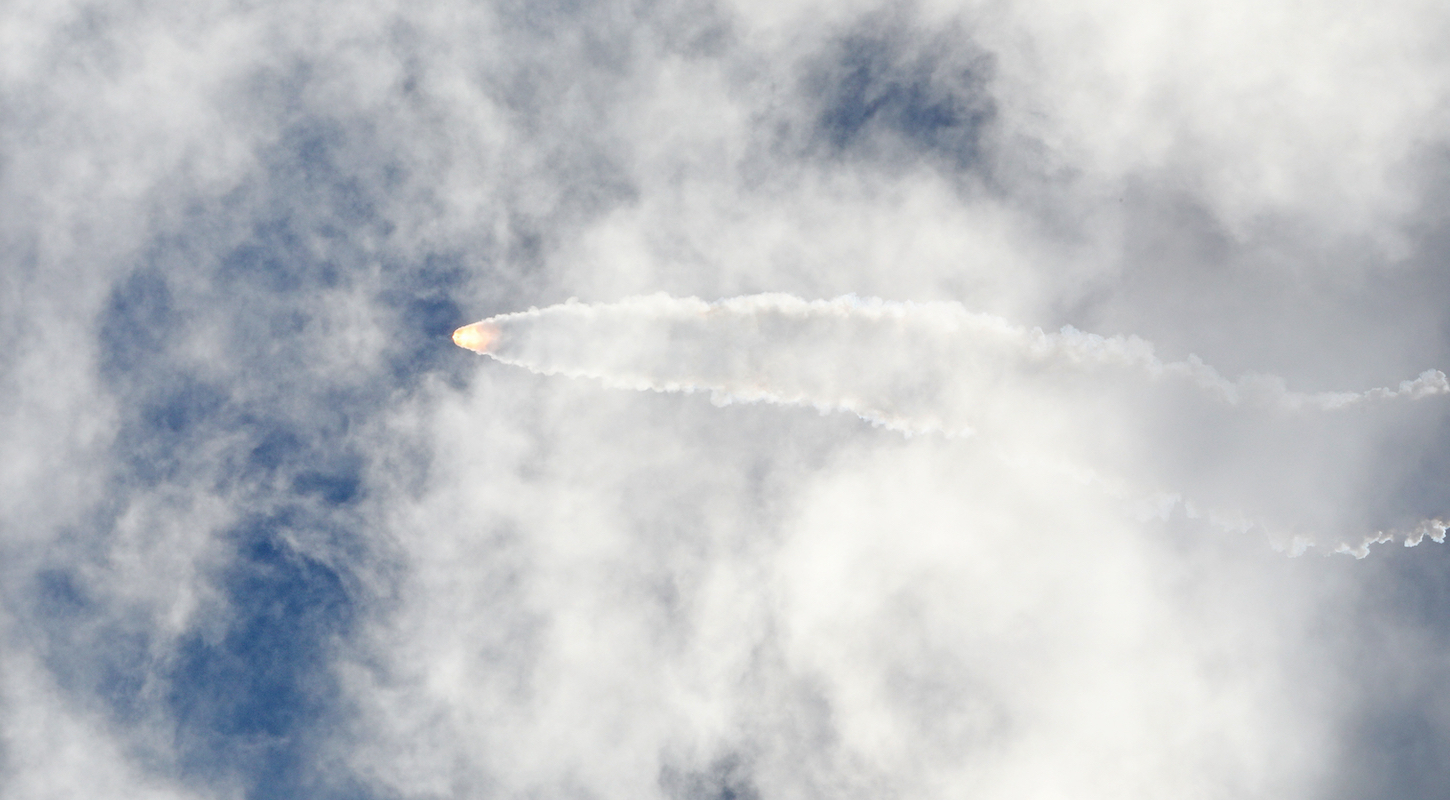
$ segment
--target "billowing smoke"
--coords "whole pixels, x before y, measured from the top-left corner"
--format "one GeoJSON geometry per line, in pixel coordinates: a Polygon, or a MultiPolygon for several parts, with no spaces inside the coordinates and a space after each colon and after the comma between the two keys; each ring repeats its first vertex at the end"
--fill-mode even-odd
{"type": "Polygon", "coordinates": [[[707,392],[715,403],[764,402],[852,412],[875,425],[903,433],[967,438],[1006,461],[1024,452],[1053,453],[1049,466],[1078,474],[1128,503],[1162,496],[1187,516],[1221,528],[1260,528],[1279,546],[1298,551],[1317,545],[1363,557],[1369,544],[1402,538],[1406,546],[1445,539],[1445,523],[1424,518],[1402,533],[1375,528],[1362,496],[1374,486],[1326,486],[1357,471],[1312,469],[1358,457],[1399,421],[1394,406],[1450,392],[1446,374],[1433,368],[1391,387],[1313,392],[1292,390],[1280,376],[1250,373],[1230,380],[1194,355],[1177,361],[1159,358],[1152,343],[1133,335],[1097,335],[1066,326],[1056,333],[1025,327],[948,302],[895,302],[851,296],[811,301],[784,294],[763,294],[712,301],[655,294],[604,304],[567,303],[493,317],[455,331],[454,343],[539,374],[596,379],[608,387],[666,392],[707,392]],[[1324,488],[1345,502],[1325,507],[1324,488]]]}

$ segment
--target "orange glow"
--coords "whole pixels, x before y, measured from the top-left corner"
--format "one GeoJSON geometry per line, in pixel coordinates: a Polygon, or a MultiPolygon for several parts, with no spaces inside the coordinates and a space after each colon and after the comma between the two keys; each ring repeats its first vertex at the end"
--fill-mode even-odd
{"type": "Polygon", "coordinates": [[[453,342],[458,346],[482,354],[488,353],[490,348],[498,339],[500,332],[498,328],[485,322],[477,322],[457,329],[453,334],[453,342]]]}

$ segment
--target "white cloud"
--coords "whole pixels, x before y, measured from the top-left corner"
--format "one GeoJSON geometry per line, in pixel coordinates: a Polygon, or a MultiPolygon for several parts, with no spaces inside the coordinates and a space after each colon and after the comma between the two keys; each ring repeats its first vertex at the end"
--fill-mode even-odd
{"type": "Polygon", "coordinates": [[[1410,526],[1443,511],[1443,411],[1434,399],[1286,419],[1261,409],[1245,417],[1192,388],[1145,399],[1087,377],[1077,388],[1106,391],[1102,428],[1073,428],[1073,407],[1087,394],[1040,386],[994,394],[1015,410],[993,447],[919,436],[908,441],[844,415],[605,389],[486,362],[429,361],[428,378],[400,377],[418,357],[417,319],[663,292],[707,298],[778,291],[953,302],[1031,328],[1063,325],[1155,342],[1164,363],[1199,354],[1223,375],[1282,374],[1291,389],[1361,391],[1449,365],[1441,274],[1444,14],[1431,4],[377,4],[80,8],[52,3],[0,11],[0,553],[6,559],[5,796],[182,796],[175,775],[189,769],[198,796],[342,785],[410,796],[577,794],[604,797],[1338,797],[1406,761],[1367,719],[1418,714],[1398,729],[1442,741],[1450,719],[1432,702],[1444,645],[1438,625],[1380,598],[1433,589],[1441,548],[1352,559],[1285,558],[1254,532],[1204,520],[1210,511],[1234,520],[1235,500],[1278,519],[1306,519],[1307,535],[1410,526]],[[240,651],[238,675],[280,674],[282,689],[323,686],[315,728],[251,739],[222,730],[232,717],[190,717],[174,742],[155,743],[183,703],[164,701],[177,641],[224,642],[230,631],[274,628],[302,640],[289,652],[240,651]],[[278,525],[281,556],[238,575],[329,575],[343,588],[349,624],[288,627],[287,603],[253,607],[226,581],[244,548],[218,536],[237,520],[294,509],[299,528],[278,525]],[[141,723],[108,708],[105,693],[64,669],[99,670],[98,630],[119,618],[146,640],[141,723]],[[307,778],[290,784],[239,756],[210,773],[168,749],[222,761],[288,741],[307,778]],[[84,623],[46,617],[33,578],[49,568],[74,581],[84,623]],[[159,339],[131,364],[99,341],[102,326],[159,339]],[[333,462],[363,463],[355,501],[333,462]],[[1125,473],[1147,492],[1117,491],[1110,476],[1125,473]],[[165,289],[126,295],[132,274],[165,289]]]}

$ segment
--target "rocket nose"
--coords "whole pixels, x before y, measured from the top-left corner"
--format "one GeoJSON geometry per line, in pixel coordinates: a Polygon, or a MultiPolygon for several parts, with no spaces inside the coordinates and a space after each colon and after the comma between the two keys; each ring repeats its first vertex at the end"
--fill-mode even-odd
{"type": "Polygon", "coordinates": [[[500,332],[496,327],[485,322],[478,322],[458,328],[453,334],[453,342],[458,346],[478,353],[485,354],[489,352],[490,348],[497,340],[500,332]]]}

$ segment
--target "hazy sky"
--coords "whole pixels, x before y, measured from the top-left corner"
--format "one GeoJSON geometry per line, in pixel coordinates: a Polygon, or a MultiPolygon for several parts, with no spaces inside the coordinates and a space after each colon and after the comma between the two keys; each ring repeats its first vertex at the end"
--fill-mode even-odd
{"type": "Polygon", "coordinates": [[[1450,397],[1399,398],[1330,412],[1260,399],[1389,388],[1450,363],[1450,9],[1433,2],[740,3],[11,1],[0,8],[0,485],[0,795],[9,798],[573,798],[637,800],[1188,798],[1430,799],[1450,796],[1450,558],[1443,544],[1378,544],[1361,560],[1329,551],[1450,514],[1450,397]],[[472,320],[568,301],[608,304],[655,293],[707,301],[763,293],[910,301],[1061,343],[1058,361],[979,360],[971,337],[750,327],[771,384],[876,398],[971,427],[974,436],[904,435],[842,412],[619,387],[605,372],[643,352],[681,375],[707,356],[738,369],[736,338],[654,324],[570,328],[584,378],[539,374],[453,347],[448,334],[472,320]],[[1150,364],[1204,364],[1247,399],[1228,403],[1211,381],[1154,378],[1150,364]],[[1105,367],[1083,353],[1104,346],[1131,354],[1105,367]]]}

